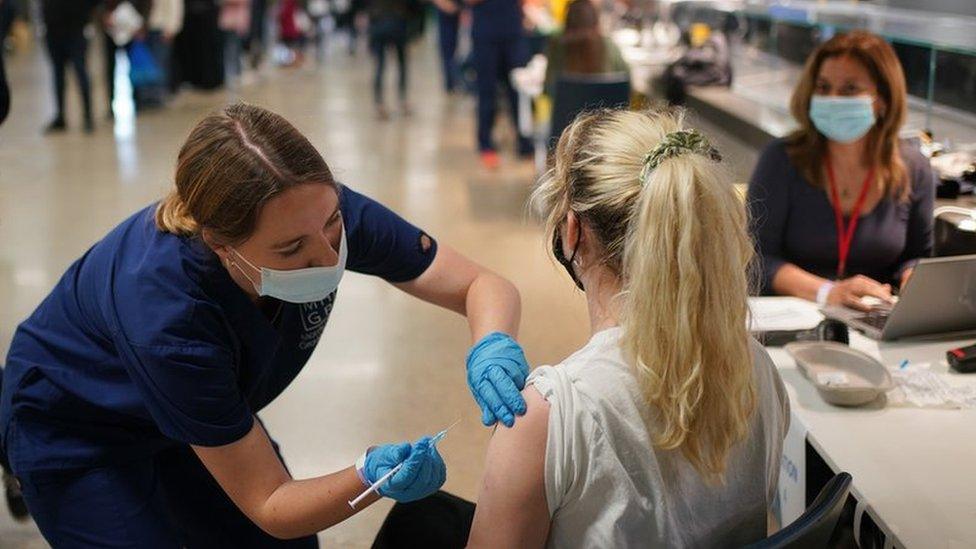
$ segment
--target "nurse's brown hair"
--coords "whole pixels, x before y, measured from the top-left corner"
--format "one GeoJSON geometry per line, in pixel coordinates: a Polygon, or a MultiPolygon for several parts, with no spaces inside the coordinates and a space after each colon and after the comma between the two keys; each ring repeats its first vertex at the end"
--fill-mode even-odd
{"type": "Polygon", "coordinates": [[[260,107],[239,103],[208,116],[196,125],[179,152],[175,178],[175,187],[157,207],[156,224],[160,230],[182,236],[197,236],[204,229],[223,242],[234,245],[244,241],[252,234],[262,207],[272,199],[290,187],[305,184],[325,184],[338,187],[331,172],[323,158],[307,139],[283,117],[260,107]]]}
{"type": "Polygon", "coordinates": [[[827,188],[823,170],[827,140],[815,127],[809,116],[810,103],[822,65],[827,59],[846,56],[860,63],[869,73],[885,106],[878,114],[876,122],[867,135],[864,161],[875,167],[879,183],[889,196],[905,200],[911,191],[907,171],[899,150],[898,134],[906,118],[907,98],[905,78],[902,67],[892,47],[882,38],[864,30],[857,30],[837,35],[818,47],[807,60],[803,73],[791,99],[791,112],[800,127],[787,138],[787,152],[793,164],[809,183],[819,188],[827,188]]]}

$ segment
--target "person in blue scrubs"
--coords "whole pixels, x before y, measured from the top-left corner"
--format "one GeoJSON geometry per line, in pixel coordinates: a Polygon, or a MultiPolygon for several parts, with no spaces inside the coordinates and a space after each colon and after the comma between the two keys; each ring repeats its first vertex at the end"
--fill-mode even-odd
{"type": "MultiPolygon", "coordinates": [[[[492,137],[497,108],[497,89],[500,81],[505,91],[514,125],[517,129],[517,95],[509,80],[509,75],[513,69],[524,66],[528,60],[528,53],[523,26],[523,14],[520,0],[465,0],[472,8],[472,38],[473,58],[477,75],[478,105],[477,142],[482,163],[486,168],[495,169],[499,164],[497,150],[492,137]]],[[[526,138],[519,136],[517,147],[519,156],[532,154],[532,143],[526,138]]]]}
{"type": "Polygon", "coordinates": [[[445,466],[430,439],[372,447],[352,467],[316,478],[293,480],[256,413],[275,399],[299,374],[326,328],[344,269],[380,277],[409,294],[467,316],[475,342],[467,358],[467,379],[487,425],[500,421],[510,426],[526,407],[519,394],[529,368],[515,339],[520,310],[519,294],[511,283],[467,259],[375,201],[336,182],[324,160],[306,138],[279,115],[241,103],[206,118],[195,127],[179,153],[174,190],[166,199],[137,212],[119,225],[71,265],[51,293],[16,332],[8,355],[0,403],[0,439],[43,537],[54,547],[315,547],[314,533],[340,522],[380,497],[373,495],[354,511],[347,502],[400,463],[404,464],[380,490],[380,494],[407,503],[434,493],[445,481],[445,466]]]}
{"type": "Polygon", "coordinates": [[[451,93],[457,90],[460,78],[460,70],[456,58],[459,39],[461,8],[460,0],[432,0],[437,9],[438,27],[438,43],[444,81],[445,91],[451,93]]]}

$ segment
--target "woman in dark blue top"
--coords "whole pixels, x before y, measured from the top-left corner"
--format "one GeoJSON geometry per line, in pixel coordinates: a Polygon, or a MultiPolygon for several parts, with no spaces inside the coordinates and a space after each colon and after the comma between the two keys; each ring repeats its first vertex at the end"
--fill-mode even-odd
{"type": "Polygon", "coordinates": [[[917,260],[932,254],[934,179],[927,159],[897,138],[906,115],[905,78],[892,48],[881,38],[863,31],[857,31],[829,39],[812,54],[792,99],[792,112],[800,127],[786,139],[773,141],[763,152],[749,184],[748,199],[761,265],[763,294],[794,295],[820,303],[866,308],[862,298],[869,295],[887,301],[892,299],[892,287],[903,285],[917,260]]]}
{"type": "Polygon", "coordinates": [[[33,315],[18,328],[8,355],[0,404],[0,439],[41,532],[53,546],[172,547],[237,547],[316,546],[314,534],[354,514],[348,502],[400,462],[404,465],[379,491],[399,501],[411,501],[436,491],[445,479],[444,463],[429,440],[370,448],[353,467],[322,477],[293,481],[256,415],[291,383],[311,355],[329,319],[344,269],[376,276],[417,297],[467,315],[477,344],[468,355],[468,379],[487,425],[498,420],[510,425],[525,410],[520,395],[528,365],[513,338],[519,318],[519,295],[510,283],[463,257],[376,202],[336,183],[317,150],[283,118],[257,107],[237,104],[201,121],[179,153],[175,190],[162,202],[140,211],[119,225],[73,264],[33,315]]]}

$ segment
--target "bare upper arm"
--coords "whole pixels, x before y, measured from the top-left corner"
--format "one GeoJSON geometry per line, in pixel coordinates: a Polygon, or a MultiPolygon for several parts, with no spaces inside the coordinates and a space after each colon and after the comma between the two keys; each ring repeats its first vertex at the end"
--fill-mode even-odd
{"type": "Polygon", "coordinates": [[[465,314],[465,297],[469,287],[484,269],[466,257],[445,244],[440,244],[433,262],[419,277],[410,281],[392,284],[397,288],[415,297],[461,314],[465,314]]]}
{"type": "Polygon", "coordinates": [[[468,547],[542,547],[547,540],[550,522],[545,490],[544,475],[548,421],[550,405],[533,386],[527,386],[522,392],[527,405],[527,413],[517,420],[512,428],[498,427],[489,443],[484,474],[468,547]]]}
{"type": "Polygon", "coordinates": [[[492,331],[501,331],[514,335],[518,331],[521,303],[518,291],[511,282],[473,261],[446,245],[440,244],[434,262],[417,278],[411,281],[393,284],[399,289],[426,302],[434,304],[468,317],[473,339],[477,340],[492,331]]]}

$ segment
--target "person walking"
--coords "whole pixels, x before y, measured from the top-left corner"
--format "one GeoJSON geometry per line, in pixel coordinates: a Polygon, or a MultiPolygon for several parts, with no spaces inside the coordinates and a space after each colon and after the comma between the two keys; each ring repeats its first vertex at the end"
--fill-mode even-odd
{"type": "Polygon", "coordinates": [[[67,127],[65,116],[65,72],[69,64],[73,67],[82,97],[85,131],[89,133],[95,131],[92,113],[91,88],[86,59],[88,41],[83,30],[91,19],[94,8],[93,0],[44,0],[42,4],[43,18],[46,30],[46,44],[53,72],[53,79],[55,95],[55,118],[45,127],[48,133],[65,131],[67,127]]]}

